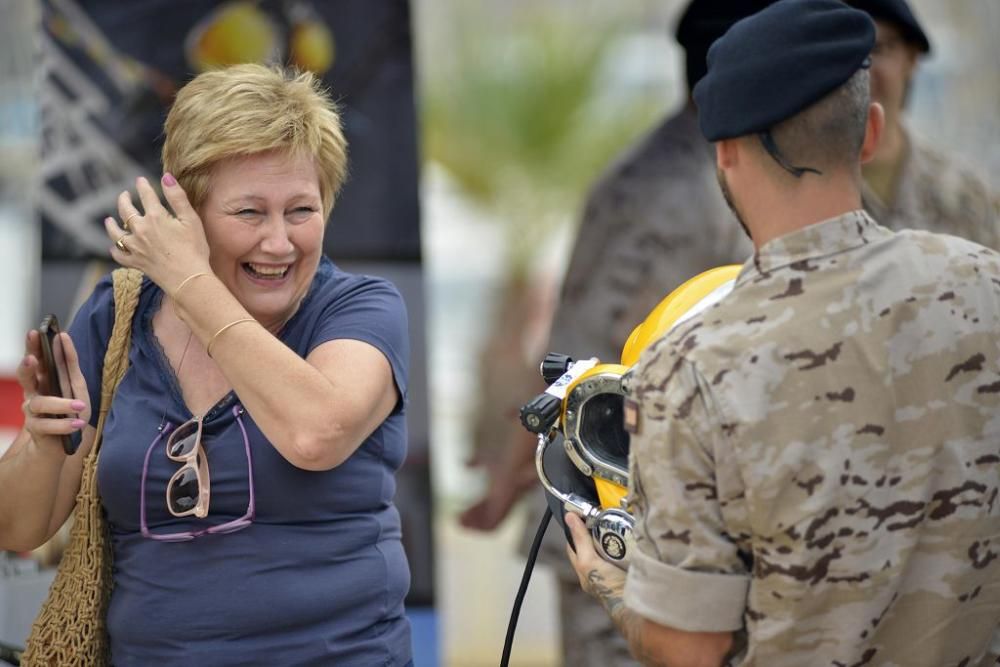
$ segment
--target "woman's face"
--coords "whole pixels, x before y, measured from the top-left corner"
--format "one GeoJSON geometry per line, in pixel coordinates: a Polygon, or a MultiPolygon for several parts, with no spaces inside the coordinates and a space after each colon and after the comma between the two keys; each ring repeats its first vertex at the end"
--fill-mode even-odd
{"type": "Polygon", "coordinates": [[[274,332],[294,314],[308,290],[321,258],[325,222],[316,167],[311,156],[278,152],[267,152],[220,162],[213,168],[206,200],[199,210],[210,249],[210,263],[214,272],[254,318],[274,332]]]}

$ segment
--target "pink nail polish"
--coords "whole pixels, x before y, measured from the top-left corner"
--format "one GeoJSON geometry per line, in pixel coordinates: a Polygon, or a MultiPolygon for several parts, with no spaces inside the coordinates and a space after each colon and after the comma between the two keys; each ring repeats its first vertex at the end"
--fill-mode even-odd
{"type": "Polygon", "coordinates": [[[79,429],[85,426],[86,422],[81,419],[73,419],[70,425],[75,429],[79,429]]]}
{"type": "Polygon", "coordinates": [[[177,186],[177,182],[174,176],[169,172],[164,172],[162,179],[162,183],[169,187],[177,186]]]}
{"type": "Polygon", "coordinates": [[[71,402],[71,409],[75,411],[80,411],[86,408],[86,404],[82,401],[76,400],[71,402]]]}

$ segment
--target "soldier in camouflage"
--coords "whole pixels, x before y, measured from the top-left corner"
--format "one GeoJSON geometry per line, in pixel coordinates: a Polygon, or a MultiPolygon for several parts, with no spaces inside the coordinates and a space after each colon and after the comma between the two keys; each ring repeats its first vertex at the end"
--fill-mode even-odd
{"type": "Polygon", "coordinates": [[[882,224],[893,229],[914,228],[957,235],[996,249],[1000,247],[1000,224],[996,199],[982,179],[955,158],[946,154],[909,130],[904,121],[904,112],[920,57],[931,52],[930,42],[906,0],[849,0],[849,4],[868,13],[876,23],[876,43],[872,53],[871,82],[873,99],[881,104],[885,110],[886,124],[881,142],[872,160],[863,166],[864,179],[863,200],[866,209],[882,224]]]}
{"type": "Polygon", "coordinates": [[[684,325],[644,357],[637,391],[642,421],[633,442],[632,478],[640,530],[625,602],[641,616],[673,628],[745,630],[751,642],[741,664],[780,665],[894,664],[904,666],[979,665],[1000,618],[998,481],[1000,382],[998,346],[1000,261],[997,253],[953,237],[887,230],[858,210],[791,233],[766,244],[740,275],[733,297],[711,312],[684,325]]]}
{"type": "Polygon", "coordinates": [[[715,143],[720,185],[757,248],[727,299],[678,327],[644,353],[631,381],[639,416],[632,435],[630,500],[636,517],[636,547],[627,577],[597,557],[578,518],[567,514],[577,551],[568,553],[585,591],[599,598],[644,664],[817,665],[979,666],[1000,662],[1000,345],[1000,254],[972,242],[922,231],[892,232],[862,211],[860,162],[873,156],[883,122],[881,106],[869,104],[866,60],[876,33],[869,17],[835,0],[784,0],[734,27],[709,53],[709,73],[695,90],[704,135],[715,143]]]}

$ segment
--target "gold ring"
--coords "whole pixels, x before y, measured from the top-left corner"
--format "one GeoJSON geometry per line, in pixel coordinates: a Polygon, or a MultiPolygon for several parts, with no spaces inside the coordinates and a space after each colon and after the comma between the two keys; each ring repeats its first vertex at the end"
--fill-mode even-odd
{"type": "Polygon", "coordinates": [[[127,247],[125,243],[125,239],[129,234],[128,232],[120,237],[115,243],[120,251],[126,254],[131,254],[127,247]]]}
{"type": "Polygon", "coordinates": [[[123,222],[122,227],[126,232],[130,232],[130,223],[132,219],[137,217],[141,217],[138,212],[134,212],[128,216],[127,216],[123,222]]]}

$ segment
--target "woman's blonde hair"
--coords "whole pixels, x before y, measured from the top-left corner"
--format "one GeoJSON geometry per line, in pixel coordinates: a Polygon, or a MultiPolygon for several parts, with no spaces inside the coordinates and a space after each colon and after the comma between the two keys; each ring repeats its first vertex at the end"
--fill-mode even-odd
{"type": "Polygon", "coordinates": [[[302,153],[312,156],[317,166],[324,216],[328,216],[347,173],[347,148],[337,107],[312,73],[291,72],[255,64],[241,64],[200,74],[180,89],[167,117],[162,158],[164,170],[173,174],[186,192],[193,206],[198,209],[206,199],[213,167],[221,161],[275,150],[291,154],[302,153]]]}

